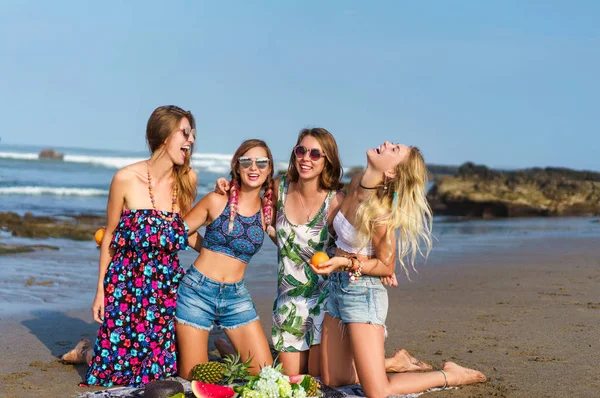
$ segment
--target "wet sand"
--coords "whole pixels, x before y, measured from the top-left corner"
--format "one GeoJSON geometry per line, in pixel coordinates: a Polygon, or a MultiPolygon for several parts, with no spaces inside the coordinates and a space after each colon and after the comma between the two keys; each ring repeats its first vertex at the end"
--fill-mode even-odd
{"type": "MultiPolygon", "coordinates": [[[[440,264],[433,255],[428,264],[419,266],[419,274],[412,276],[413,282],[403,281],[398,288],[390,289],[389,336],[386,342],[386,351],[390,356],[396,349],[405,348],[414,355],[438,368],[447,359],[482,371],[490,378],[487,383],[429,394],[450,397],[594,397],[600,395],[600,380],[596,366],[600,357],[600,347],[597,336],[600,324],[600,247],[594,238],[532,239],[510,250],[481,250],[476,253],[445,256],[450,259],[440,264]]],[[[82,337],[94,339],[97,329],[88,311],[54,311],[18,316],[0,317],[0,397],[57,397],[74,396],[88,390],[77,386],[86,370],[84,366],[63,365],[57,359],[82,337]]],[[[274,284],[250,286],[265,329],[270,332],[270,314],[274,284]]]]}

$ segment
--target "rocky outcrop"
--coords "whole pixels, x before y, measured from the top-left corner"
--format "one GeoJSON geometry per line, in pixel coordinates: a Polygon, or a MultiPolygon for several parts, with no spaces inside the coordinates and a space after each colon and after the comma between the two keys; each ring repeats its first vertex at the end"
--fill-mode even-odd
{"type": "Polygon", "coordinates": [[[62,160],[63,160],[64,156],[65,155],[57,152],[53,149],[42,149],[38,156],[40,160],[41,159],[62,160]]]}
{"type": "Polygon", "coordinates": [[[514,171],[499,171],[470,163],[466,163],[459,168],[457,176],[447,176],[439,177],[427,195],[435,214],[442,215],[455,215],[486,218],[532,216],[589,216],[600,215],[600,173],[554,168],[537,168],[514,171]]]}
{"type": "Polygon", "coordinates": [[[14,236],[33,238],[60,238],[78,240],[92,240],[97,229],[106,224],[105,217],[89,215],[55,218],[51,217],[37,216],[27,213],[23,216],[10,212],[5,213],[0,213],[0,228],[9,232],[14,236]]]}

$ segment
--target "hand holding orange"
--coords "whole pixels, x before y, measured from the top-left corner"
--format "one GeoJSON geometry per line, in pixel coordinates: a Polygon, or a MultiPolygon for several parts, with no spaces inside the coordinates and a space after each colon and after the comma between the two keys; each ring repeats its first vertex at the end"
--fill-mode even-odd
{"type": "Polygon", "coordinates": [[[106,229],[105,227],[102,227],[95,232],[94,239],[97,245],[100,246],[106,229]]]}
{"type": "Polygon", "coordinates": [[[311,264],[317,267],[318,267],[323,263],[329,260],[329,257],[326,253],[322,252],[317,252],[312,256],[311,260],[311,264]]]}

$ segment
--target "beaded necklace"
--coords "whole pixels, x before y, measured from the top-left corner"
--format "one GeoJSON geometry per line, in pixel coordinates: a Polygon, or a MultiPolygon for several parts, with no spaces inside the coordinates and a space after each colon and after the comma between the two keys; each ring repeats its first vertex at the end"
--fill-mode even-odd
{"type": "MultiPolygon", "coordinates": [[[[169,222],[173,220],[175,215],[175,209],[177,202],[177,187],[174,181],[173,188],[173,192],[171,214],[170,216],[165,216],[162,211],[158,211],[157,212],[161,218],[169,222]]],[[[150,173],[149,166],[147,172],[148,182],[148,186],[149,194],[153,210],[156,210],[155,199],[153,194],[152,185],[152,181],[150,173]]]]}

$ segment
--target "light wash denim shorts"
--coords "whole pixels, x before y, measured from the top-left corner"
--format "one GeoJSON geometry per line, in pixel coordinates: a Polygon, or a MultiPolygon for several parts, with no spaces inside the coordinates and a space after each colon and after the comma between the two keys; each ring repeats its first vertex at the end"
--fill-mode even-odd
{"type": "Polygon", "coordinates": [[[242,326],[259,319],[256,309],[243,280],[235,283],[220,283],[205,276],[192,265],[179,283],[177,305],[175,315],[178,323],[188,325],[205,330],[211,330],[214,324],[223,329],[232,329],[242,326]]]}
{"type": "Polygon", "coordinates": [[[356,282],[350,282],[348,272],[334,272],[329,275],[329,295],[326,307],[326,311],[331,316],[335,318],[341,319],[343,324],[352,323],[364,323],[383,326],[385,329],[385,324],[388,308],[388,296],[386,288],[382,283],[379,277],[369,276],[362,275],[356,282]]]}

